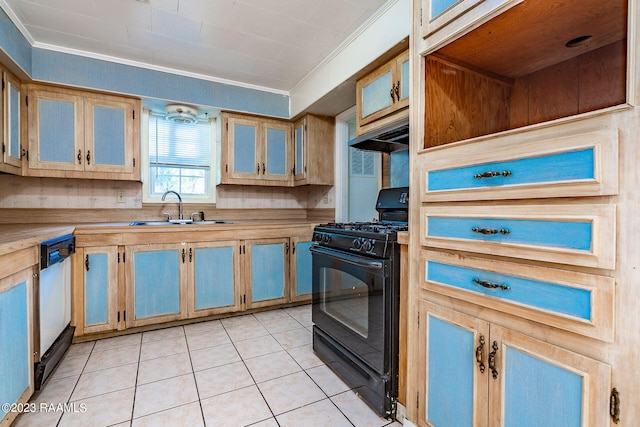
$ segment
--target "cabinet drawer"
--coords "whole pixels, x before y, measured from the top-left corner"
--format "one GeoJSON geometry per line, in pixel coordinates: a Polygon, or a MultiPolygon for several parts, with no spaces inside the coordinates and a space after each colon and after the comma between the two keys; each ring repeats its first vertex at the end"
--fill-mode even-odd
{"type": "Polygon", "coordinates": [[[427,289],[490,308],[605,341],[612,342],[614,335],[613,331],[614,295],[615,282],[613,278],[556,269],[462,256],[432,251],[425,250],[421,251],[421,276],[423,280],[423,286],[427,289]]]}
{"type": "Polygon", "coordinates": [[[500,199],[612,195],[618,193],[618,129],[608,129],[562,138],[524,143],[513,139],[504,143],[497,140],[457,145],[447,148],[421,153],[421,196],[423,201],[484,200],[500,199]]]}
{"type": "Polygon", "coordinates": [[[502,205],[484,206],[426,206],[421,208],[422,229],[421,242],[423,246],[428,246],[574,265],[611,269],[615,268],[615,205],[524,205],[510,206],[502,205]]]}

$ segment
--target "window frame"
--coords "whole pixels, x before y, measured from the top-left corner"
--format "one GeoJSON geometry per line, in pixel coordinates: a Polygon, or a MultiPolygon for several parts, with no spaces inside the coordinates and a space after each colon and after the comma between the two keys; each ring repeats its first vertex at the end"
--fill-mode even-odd
{"type": "MultiPolygon", "coordinates": [[[[219,150],[217,134],[217,121],[215,117],[208,118],[210,128],[210,141],[211,145],[210,154],[210,169],[208,186],[209,184],[210,194],[201,196],[185,195],[181,195],[184,204],[215,204],[217,196],[216,191],[217,177],[219,174],[217,166],[218,164],[218,158],[217,154],[219,150]]],[[[149,143],[149,120],[153,113],[148,110],[144,110],[142,115],[141,144],[141,148],[142,166],[141,170],[142,188],[142,202],[146,204],[163,204],[167,202],[162,200],[162,195],[151,195],[150,190],[151,179],[150,174],[149,143]]]]}

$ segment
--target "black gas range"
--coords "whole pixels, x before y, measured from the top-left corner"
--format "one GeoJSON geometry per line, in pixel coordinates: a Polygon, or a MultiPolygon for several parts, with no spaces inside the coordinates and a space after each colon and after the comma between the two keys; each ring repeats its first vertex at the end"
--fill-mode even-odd
{"type": "Polygon", "coordinates": [[[314,228],[312,252],[313,288],[312,316],[314,324],[313,347],[318,356],[370,405],[375,410],[382,416],[395,418],[398,378],[398,349],[400,252],[396,233],[408,230],[408,187],[380,190],[376,206],[380,216],[377,221],[322,224],[314,228]]]}

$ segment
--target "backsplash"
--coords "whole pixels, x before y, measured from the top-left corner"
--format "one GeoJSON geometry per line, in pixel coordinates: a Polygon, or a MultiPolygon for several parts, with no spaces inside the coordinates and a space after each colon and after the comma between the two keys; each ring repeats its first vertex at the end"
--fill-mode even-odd
{"type": "MultiPolygon", "coordinates": [[[[142,184],[137,182],[24,177],[9,175],[0,175],[0,208],[67,209],[71,208],[86,209],[142,209],[142,184]],[[119,192],[124,196],[118,201],[119,192]]],[[[335,208],[334,188],[309,186],[291,188],[223,185],[217,187],[217,199],[216,208],[225,209],[298,209],[335,208]]]]}

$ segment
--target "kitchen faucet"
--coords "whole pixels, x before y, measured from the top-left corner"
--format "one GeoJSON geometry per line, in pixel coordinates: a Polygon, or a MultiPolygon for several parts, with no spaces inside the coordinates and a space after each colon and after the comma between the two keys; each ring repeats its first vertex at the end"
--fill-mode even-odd
{"type": "MultiPolygon", "coordinates": [[[[182,199],[179,193],[175,191],[171,190],[169,190],[164,193],[162,197],[162,201],[165,201],[167,194],[171,193],[175,194],[178,198],[179,202],[179,220],[183,220],[183,208],[182,199]]],[[[164,213],[164,215],[167,215],[169,221],[171,220],[171,216],[167,213],[164,213]]]]}

